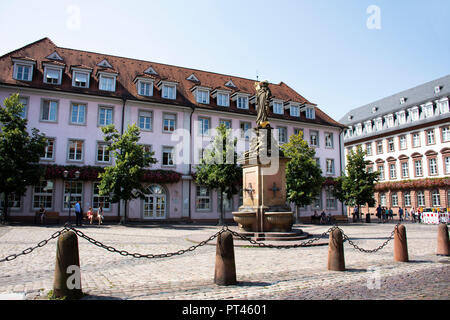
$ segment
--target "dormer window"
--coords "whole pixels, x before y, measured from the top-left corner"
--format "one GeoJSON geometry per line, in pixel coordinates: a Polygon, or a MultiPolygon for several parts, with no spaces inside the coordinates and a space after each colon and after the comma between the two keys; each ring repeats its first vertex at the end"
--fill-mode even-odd
{"type": "Polygon", "coordinates": [[[112,75],[113,74],[101,73],[99,77],[99,89],[105,91],[109,91],[114,92],[116,87],[116,76],[112,75]]]}
{"type": "Polygon", "coordinates": [[[198,103],[205,104],[209,104],[209,91],[207,90],[200,89],[196,90],[196,100],[198,103]]]}
{"type": "Polygon", "coordinates": [[[440,86],[436,86],[434,90],[435,94],[436,94],[440,93],[441,89],[441,87],[440,86]]]}
{"type": "Polygon", "coordinates": [[[356,133],[357,137],[358,136],[362,134],[362,125],[363,124],[359,123],[358,124],[357,123],[355,127],[356,133]]]}
{"type": "Polygon", "coordinates": [[[138,85],[138,94],[142,96],[153,96],[153,81],[138,80],[137,87],[138,85]]]}
{"type": "Polygon", "coordinates": [[[411,121],[415,121],[419,120],[419,111],[418,107],[414,107],[414,108],[409,109],[409,112],[411,121]]]}
{"type": "Polygon", "coordinates": [[[431,103],[429,104],[428,104],[422,107],[422,108],[425,118],[428,118],[433,116],[433,104],[431,103]]]}
{"type": "Polygon", "coordinates": [[[445,99],[438,102],[439,110],[441,114],[448,113],[449,111],[449,102],[448,98],[445,99]]]}
{"type": "Polygon", "coordinates": [[[364,125],[366,133],[372,133],[372,129],[373,129],[372,125],[372,121],[368,120],[370,121],[366,121],[364,125]]]}
{"type": "Polygon", "coordinates": [[[161,94],[163,98],[167,99],[176,100],[176,94],[177,86],[177,82],[164,81],[160,81],[157,86],[161,91],[161,94]]]}
{"type": "Polygon", "coordinates": [[[406,113],[403,109],[403,111],[401,111],[397,113],[397,118],[400,126],[401,125],[406,123],[406,113]]]}
{"type": "Polygon", "coordinates": [[[44,71],[44,83],[58,85],[62,84],[61,83],[64,66],[57,65],[53,64],[47,64],[43,63],[44,71]]]}
{"type": "Polygon", "coordinates": [[[402,97],[401,99],[400,97],[400,104],[402,105],[406,103],[407,98],[406,97],[402,97]]]}
{"type": "Polygon", "coordinates": [[[227,93],[217,93],[217,105],[219,106],[228,107],[229,105],[229,94],[227,93]]]}
{"type": "Polygon", "coordinates": [[[307,107],[305,111],[306,111],[306,118],[309,119],[315,119],[315,111],[314,107],[307,107]]]}
{"type": "Polygon", "coordinates": [[[33,60],[29,59],[12,59],[13,63],[14,63],[13,72],[13,77],[15,80],[24,81],[32,81],[33,71],[33,69],[36,63],[33,60]]]}
{"type": "Polygon", "coordinates": [[[293,117],[299,117],[300,115],[300,110],[299,106],[295,105],[292,105],[291,103],[290,108],[290,115],[293,117]]]}
{"type": "Polygon", "coordinates": [[[73,85],[74,87],[87,88],[88,86],[88,80],[89,74],[84,72],[75,72],[74,70],[73,79],[73,85]]]}
{"type": "Polygon", "coordinates": [[[276,114],[284,114],[283,103],[279,101],[273,101],[273,113],[276,114]]]}
{"type": "Polygon", "coordinates": [[[238,96],[237,99],[237,107],[240,109],[247,109],[249,108],[248,101],[248,97],[244,96],[238,96]]]}
{"type": "Polygon", "coordinates": [[[376,130],[379,131],[381,131],[383,128],[383,122],[382,118],[377,118],[375,121],[376,130]]]}
{"type": "Polygon", "coordinates": [[[388,128],[390,128],[394,126],[394,118],[392,114],[388,114],[390,115],[385,116],[386,123],[388,128]]]}

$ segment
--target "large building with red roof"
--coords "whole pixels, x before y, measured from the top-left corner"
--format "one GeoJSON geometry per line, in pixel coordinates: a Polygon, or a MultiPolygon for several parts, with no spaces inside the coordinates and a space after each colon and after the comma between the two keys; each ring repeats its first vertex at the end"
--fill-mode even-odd
{"type": "MultiPolygon", "coordinates": [[[[213,221],[218,219],[220,212],[219,196],[216,191],[196,185],[193,179],[195,168],[214,134],[214,128],[223,123],[233,130],[233,134],[238,138],[238,153],[248,150],[256,117],[254,80],[158,63],[58,47],[47,37],[0,57],[0,101],[15,93],[19,93],[29,128],[36,128],[48,137],[48,146],[40,161],[46,169],[45,179],[38,185],[29,187],[25,196],[10,198],[12,220],[30,220],[40,206],[64,216],[69,214],[68,199],[81,200],[85,211],[104,202],[106,220],[118,220],[124,207],[111,203],[108,198],[99,195],[95,171],[114,162],[106,148],[101,128],[112,123],[121,133],[133,122],[141,128],[141,142],[154,152],[158,163],[147,170],[145,183],[148,187],[148,194],[145,200],[135,200],[130,203],[127,215],[131,221],[213,221]],[[72,172],[77,169],[83,174],[70,186],[61,175],[65,168],[72,172]]],[[[317,161],[326,177],[333,178],[340,175],[343,165],[341,161],[341,134],[344,126],[330,118],[316,105],[282,82],[269,85],[273,96],[269,118],[281,144],[287,142],[290,135],[303,130],[305,140],[316,149],[317,161]]],[[[309,217],[315,210],[335,214],[342,214],[344,207],[332,194],[332,183],[327,183],[314,203],[299,210],[300,216],[309,217]]],[[[237,195],[225,203],[227,219],[232,219],[231,211],[237,211],[243,198],[237,195]]]]}

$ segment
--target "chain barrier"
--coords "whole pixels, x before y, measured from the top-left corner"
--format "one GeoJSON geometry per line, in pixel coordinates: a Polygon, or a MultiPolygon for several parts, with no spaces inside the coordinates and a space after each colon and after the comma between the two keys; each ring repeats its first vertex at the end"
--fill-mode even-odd
{"type": "Polygon", "coordinates": [[[395,227],[390,236],[382,245],[375,249],[369,250],[360,247],[353,242],[344,232],[341,228],[335,225],[325,232],[320,235],[300,243],[292,245],[274,245],[256,241],[243,235],[229,229],[228,226],[223,226],[222,229],[208,239],[186,249],[172,253],[156,254],[149,254],[131,253],[125,250],[119,250],[111,246],[108,246],[88,236],[81,231],[68,224],[66,224],[64,228],[56,232],[48,239],[39,242],[36,246],[25,249],[21,253],[9,255],[6,258],[0,259],[0,263],[14,260],[20,256],[32,253],[35,249],[43,247],[51,241],[66,232],[71,230],[78,236],[99,247],[113,253],[117,253],[123,256],[131,256],[138,259],[146,258],[147,259],[156,259],[167,258],[178,255],[182,255],[188,252],[192,252],[198,248],[204,246],[216,238],[223,233],[227,231],[236,237],[249,242],[254,245],[258,245],[259,247],[277,249],[290,249],[294,248],[307,247],[329,235],[332,232],[337,229],[341,231],[343,235],[343,241],[346,241],[357,250],[366,253],[374,253],[383,249],[394,237],[395,231],[399,228],[400,222],[395,227]]]}

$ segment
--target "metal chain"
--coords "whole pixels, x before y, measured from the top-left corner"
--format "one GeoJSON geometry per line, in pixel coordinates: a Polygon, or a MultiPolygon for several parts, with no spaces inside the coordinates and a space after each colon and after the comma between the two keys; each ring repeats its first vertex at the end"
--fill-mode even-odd
{"type": "Polygon", "coordinates": [[[384,243],[377,248],[375,249],[370,250],[362,248],[355,244],[344,232],[341,228],[337,228],[342,232],[343,236],[344,242],[346,241],[357,250],[361,251],[359,252],[370,253],[374,253],[379,251],[383,249],[394,237],[394,235],[400,224],[399,222],[395,227],[390,236],[384,243]]]}
{"type": "Polygon", "coordinates": [[[14,260],[20,256],[25,255],[32,253],[35,249],[43,247],[49,243],[49,241],[50,241],[58,237],[62,234],[68,231],[68,230],[67,226],[59,231],[55,232],[50,238],[42,241],[37,244],[36,246],[28,248],[17,254],[13,254],[6,257],[7,258],[0,259],[0,263],[14,260]]]}
{"type": "Polygon", "coordinates": [[[196,249],[205,245],[209,242],[213,240],[223,233],[229,229],[225,225],[221,230],[207,240],[203,241],[196,245],[184,250],[179,250],[178,252],[161,254],[147,254],[131,253],[125,250],[118,250],[112,246],[108,246],[99,241],[96,240],[88,236],[79,230],[78,230],[70,225],[65,227],[76,233],[80,237],[85,239],[91,243],[101,248],[108,250],[109,252],[118,253],[123,256],[132,256],[133,258],[142,259],[140,258],[155,259],[168,258],[173,256],[180,255],[196,250],[196,249]]]}
{"type": "Polygon", "coordinates": [[[311,239],[307,241],[302,242],[298,244],[292,245],[283,245],[285,246],[266,244],[267,243],[258,242],[236,232],[229,230],[233,235],[260,247],[268,248],[283,249],[289,249],[293,248],[306,247],[328,235],[338,227],[334,226],[319,236],[311,239]]]}

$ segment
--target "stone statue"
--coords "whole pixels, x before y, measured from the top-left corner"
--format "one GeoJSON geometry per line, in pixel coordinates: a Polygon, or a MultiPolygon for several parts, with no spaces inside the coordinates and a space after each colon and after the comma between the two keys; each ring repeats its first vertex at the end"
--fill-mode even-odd
{"type": "Polygon", "coordinates": [[[265,128],[269,124],[268,119],[269,106],[272,95],[270,90],[268,81],[264,81],[255,83],[256,95],[256,102],[257,118],[256,123],[258,128],[265,128]]]}

